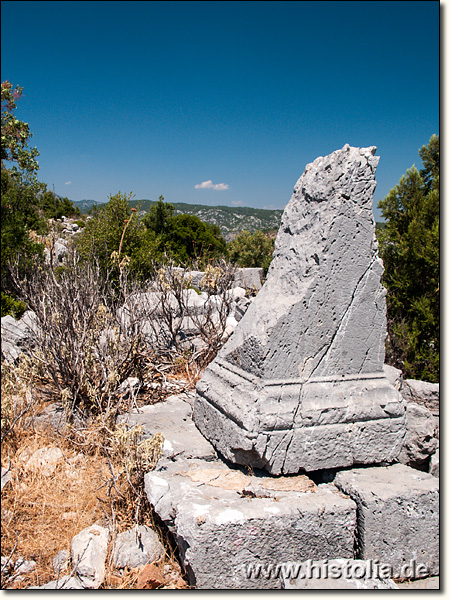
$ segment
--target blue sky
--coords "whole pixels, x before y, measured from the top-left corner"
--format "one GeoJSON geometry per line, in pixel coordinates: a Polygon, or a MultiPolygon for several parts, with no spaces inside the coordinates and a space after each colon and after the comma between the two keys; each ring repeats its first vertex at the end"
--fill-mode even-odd
{"type": "Polygon", "coordinates": [[[16,116],[30,124],[33,145],[39,149],[39,178],[58,194],[74,200],[89,198],[104,201],[118,190],[154,200],[163,195],[167,201],[248,206],[263,208],[284,208],[306,164],[347,144],[355,146],[377,146],[380,158],[374,204],[387,194],[411,165],[421,166],[418,151],[439,128],[439,5],[438,1],[188,2],[2,1],[2,77],[25,88],[16,116]]]}

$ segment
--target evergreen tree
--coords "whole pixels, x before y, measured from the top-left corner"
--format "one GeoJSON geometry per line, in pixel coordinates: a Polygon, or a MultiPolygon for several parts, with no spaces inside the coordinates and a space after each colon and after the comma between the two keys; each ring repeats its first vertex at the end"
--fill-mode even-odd
{"type": "Polygon", "coordinates": [[[164,197],[161,195],[156,203],[150,206],[150,208],[146,215],[144,216],[143,221],[147,228],[153,230],[157,235],[167,233],[169,219],[172,217],[175,209],[172,204],[164,202],[164,197]]]}
{"type": "Polygon", "coordinates": [[[413,166],[400,180],[399,184],[391,190],[385,199],[378,203],[386,222],[384,228],[379,231],[380,252],[385,268],[383,282],[387,290],[388,334],[386,360],[403,371],[405,377],[439,382],[439,137],[433,135],[428,144],[418,151],[424,167],[419,171],[413,166]]]}

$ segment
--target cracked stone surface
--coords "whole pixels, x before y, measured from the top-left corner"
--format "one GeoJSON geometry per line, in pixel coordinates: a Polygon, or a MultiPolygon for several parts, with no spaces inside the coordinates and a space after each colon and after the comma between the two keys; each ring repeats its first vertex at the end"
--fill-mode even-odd
{"type": "Polygon", "coordinates": [[[399,573],[407,566],[415,564],[416,578],[439,574],[439,480],[431,475],[401,464],[397,464],[386,467],[375,467],[354,469],[338,473],[333,483],[344,493],[350,496],[357,504],[358,526],[357,530],[359,554],[358,558],[365,560],[377,559],[382,563],[388,564],[399,573]]]}
{"type": "Polygon", "coordinates": [[[173,533],[191,585],[195,585],[196,589],[280,589],[282,584],[281,577],[267,578],[254,576],[258,564],[275,564],[291,560],[321,560],[335,557],[352,558],[356,520],[356,504],[331,484],[316,484],[305,475],[275,478],[264,474],[255,474],[236,468],[232,469],[220,460],[210,461],[177,457],[174,461],[167,458],[160,461],[156,469],[145,476],[145,487],[148,498],[159,516],[173,533]]]}
{"type": "Polygon", "coordinates": [[[381,284],[382,262],[378,257],[372,206],[376,168],[379,158],[374,156],[376,148],[355,148],[347,146],[308,165],[295,186],[293,195],[284,213],[276,241],[274,255],[265,284],[235,329],[234,333],[207,369],[198,384],[194,408],[194,421],[203,434],[227,460],[281,474],[355,465],[394,462],[399,453],[405,433],[405,406],[398,392],[387,379],[383,370],[386,329],[385,290],[381,284]]]}

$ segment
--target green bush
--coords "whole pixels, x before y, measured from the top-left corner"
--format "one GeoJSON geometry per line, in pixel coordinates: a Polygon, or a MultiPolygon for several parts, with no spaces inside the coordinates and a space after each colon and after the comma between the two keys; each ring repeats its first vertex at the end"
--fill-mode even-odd
{"type": "Polygon", "coordinates": [[[12,296],[5,294],[2,290],[1,295],[1,317],[8,315],[12,315],[15,319],[19,320],[26,310],[26,305],[24,302],[14,299],[12,296]]]}
{"type": "Polygon", "coordinates": [[[245,230],[240,233],[233,241],[228,244],[228,250],[230,262],[238,264],[241,267],[258,267],[263,268],[266,274],[270,265],[274,249],[274,239],[261,231],[255,231],[253,234],[245,230]]]}

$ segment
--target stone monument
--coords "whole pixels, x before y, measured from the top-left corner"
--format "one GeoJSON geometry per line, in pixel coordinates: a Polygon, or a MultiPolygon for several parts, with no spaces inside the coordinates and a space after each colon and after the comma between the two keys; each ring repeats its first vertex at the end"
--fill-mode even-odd
{"type": "Polygon", "coordinates": [[[273,474],[286,474],[355,465],[391,463],[399,453],[405,433],[405,408],[399,394],[385,377],[383,369],[386,328],[385,290],[381,284],[382,262],[378,257],[372,203],[378,157],[374,156],[376,148],[357,148],[347,146],[309,164],[295,186],[293,195],[284,212],[266,282],[230,338],[198,382],[194,408],[194,421],[201,432],[225,458],[235,463],[264,469],[273,474]]]}

